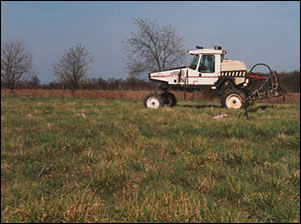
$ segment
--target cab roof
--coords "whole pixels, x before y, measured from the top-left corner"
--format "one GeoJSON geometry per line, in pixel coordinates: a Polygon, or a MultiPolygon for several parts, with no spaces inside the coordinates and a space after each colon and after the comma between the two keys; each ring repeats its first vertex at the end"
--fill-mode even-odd
{"type": "Polygon", "coordinates": [[[223,50],[207,49],[197,49],[195,50],[190,50],[187,52],[191,55],[204,54],[226,54],[227,52],[223,50]]]}

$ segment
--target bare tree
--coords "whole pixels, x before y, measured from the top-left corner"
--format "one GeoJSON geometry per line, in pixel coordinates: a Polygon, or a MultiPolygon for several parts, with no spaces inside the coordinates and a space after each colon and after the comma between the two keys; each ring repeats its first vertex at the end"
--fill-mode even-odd
{"type": "Polygon", "coordinates": [[[185,51],[183,45],[183,39],[176,34],[176,30],[170,25],[161,27],[157,25],[153,22],[147,19],[141,19],[139,18],[134,20],[133,24],[137,25],[138,29],[137,33],[130,33],[132,34],[131,38],[124,43],[124,47],[127,53],[127,61],[126,68],[128,71],[130,76],[138,76],[144,73],[152,71],[160,71],[182,65],[185,63],[185,51]]]}
{"type": "Polygon", "coordinates": [[[23,43],[20,41],[6,41],[1,44],[1,82],[4,82],[5,86],[11,89],[11,90],[16,89],[16,83],[22,78],[26,75],[34,72],[33,70],[32,59],[33,57],[31,53],[23,47],[23,43]]]}
{"type": "Polygon", "coordinates": [[[87,72],[89,63],[93,62],[93,58],[84,45],[83,47],[80,43],[73,47],[69,50],[69,51],[65,53],[58,63],[54,65],[54,74],[59,82],[60,82],[64,85],[71,88],[74,95],[75,90],[80,87],[81,83],[84,78],[87,78],[87,72]]]}

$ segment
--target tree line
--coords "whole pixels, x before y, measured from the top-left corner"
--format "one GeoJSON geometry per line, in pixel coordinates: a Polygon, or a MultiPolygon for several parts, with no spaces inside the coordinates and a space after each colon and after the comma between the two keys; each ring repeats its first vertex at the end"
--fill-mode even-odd
{"type": "MultiPolygon", "coordinates": [[[[106,80],[101,78],[95,78],[82,80],[80,87],[77,89],[86,90],[142,90],[152,90],[156,87],[154,82],[142,80],[134,77],[130,77],[126,79],[120,79],[110,78],[106,80]]],[[[16,89],[35,89],[56,90],[67,89],[72,90],[72,87],[57,81],[53,81],[46,84],[41,83],[37,76],[35,76],[27,80],[20,80],[15,83],[16,89]]],[[[7,88],[3,82],[1,82],[1,88],[5,89],[7,88]]]]}
{"type": "Polygon", "coordinates": [[[150,20],[137,18],[133,22],[138,28],[137,33],[132,33],[132,37],[122,43],[126,51],[128,59],[126,64],[126,68],[130,78],[125,80],[115,79],[103,80],[100,76],[97,80],[89,79],[88,74],[89,65],[94,61],[93,57],[87,48],[80,43],[68,50],[58,61],[54,63],[52,70],[55,81],[48,84],[41,85],[37,75],[33,68],[32,61],[33,55],[23,45],[21,41],[11,41],[1,42],[1,87],[8,88],[12,90],[19,88],[50,88],[70,89],[74,92],[77,89],[93,89],[97,88],[106,89],[135,89],[148,88],[154,85],[146,81],[139,80],[140,74],[146,74],[151,71],[160,71],[174,67],[184,62],[185,52],[183,45],[183,39],[177,35],[175,30],[171,25],[167,26],[159,26],[150,20]]]}
{"type": "MultiPolygon", "coordinates": [[[[101,78],[94,78],[90,79],[88,78],[82,81],[81,84],[80,89],[85,90],[137,90],[135,91],[144,90],[153,90],[155,87],[155,83],[153,82],[140,79],[133,77],[129,77],[126,79],[119,79],[111,78],[106,80],[101,78]]],[[[42,84],[37,76],[34,76],[29,79],[16,81],[15,85],[16,89],[40,89],[51,90],[72,89],[67,85],[64,86],[61,82],[53,81],[47,84],[42,84]]],[[[286,90],[290,92],[300,93],[300,71],[296,71],[290,72],[282,72],[278,74],[280,81],[281,87],[286,90]]],[[[4,89],[8,87],[3,82],[1,82],[1,88],[4,89]]]]}
{"type": "MultiPolygon", "coordinates": [[[[127,54],[127,58],[126,69],[129,76],[126,80],[112,78],[105,80],[100,77],[92,79],[88,77],[88,73],[89,65],[94,61],[93,57],[87,48],[80,43],[66,51],[58,61],[54,63],[52,70],[55,81],[45,84],[41,84],[33,65],[33,54],[26,49],[21,41],[9,41],[1,42],[1,88],[7,88],[12,90],[24,88],[37,89],[70,89],[73,93],[77,89],[130,90],[145,90],[153,89],[155,85],[153,82],[142,80],[141,76],[147,74],[151,71],[160,71],[184,65],[185,61],[186,52],[183,46],[183,39],[176,34],[176,30],[171,26],[159,26],[150,20],[137,18],[133,22],[137,27],[137,33],[131,33],[131,37],[122,43],[127,54]]],[[[282,88],[292,92],[300,92],[300,70],[287,73],[284,72],[279,75],[282,88]]]]}

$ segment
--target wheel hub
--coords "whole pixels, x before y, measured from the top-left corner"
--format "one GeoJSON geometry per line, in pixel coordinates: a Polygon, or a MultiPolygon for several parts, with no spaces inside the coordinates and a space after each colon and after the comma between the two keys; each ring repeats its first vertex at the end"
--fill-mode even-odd
{"type": "Polygon", "coordinates": [[[152,97],[148,99],[146,103],[146,104],[148,108],[157,109],[160,107],[160,104],[159,100],[154,97],[152,97]]]}
{"type": "Polygon", "coordinates": [[[241,99],[238,95],[234,94],[232,94],[228,96],[226,100],[226,104],[228,108],[233,109],[237,109],[241,108],[242,104],[242,100],[241,99]]]}

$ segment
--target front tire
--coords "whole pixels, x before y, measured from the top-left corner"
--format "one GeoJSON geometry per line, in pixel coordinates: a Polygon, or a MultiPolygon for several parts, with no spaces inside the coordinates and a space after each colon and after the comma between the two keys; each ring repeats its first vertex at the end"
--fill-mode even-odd
{"type": "Polygon", "coordinates": [[[227,89],[222,96],[222,100],[221,101],[222,107],[224,107],[230,109],[239,109],[243,108],[245,100],[246,100],[246,94],[242,91],[238,89],[227,89]]]}
{"type": "Polygon", "coordinates": [[[169,92],[163,92],[165,93],[161,93],[160,95],[163,100],[164,104],[164,106],[167,106],[171,107],[175,106],[177,102],[176,99],[175,95],[169,92]]]}
{"type": "Polygon", "coordinates": [[[147,108],[156,109],[160,109],[158,108],[163,107],[164,103],[161,96],[155,93],[150,93],[152,94],[147,95],[144,100],[144,104],[147,108]]]}

